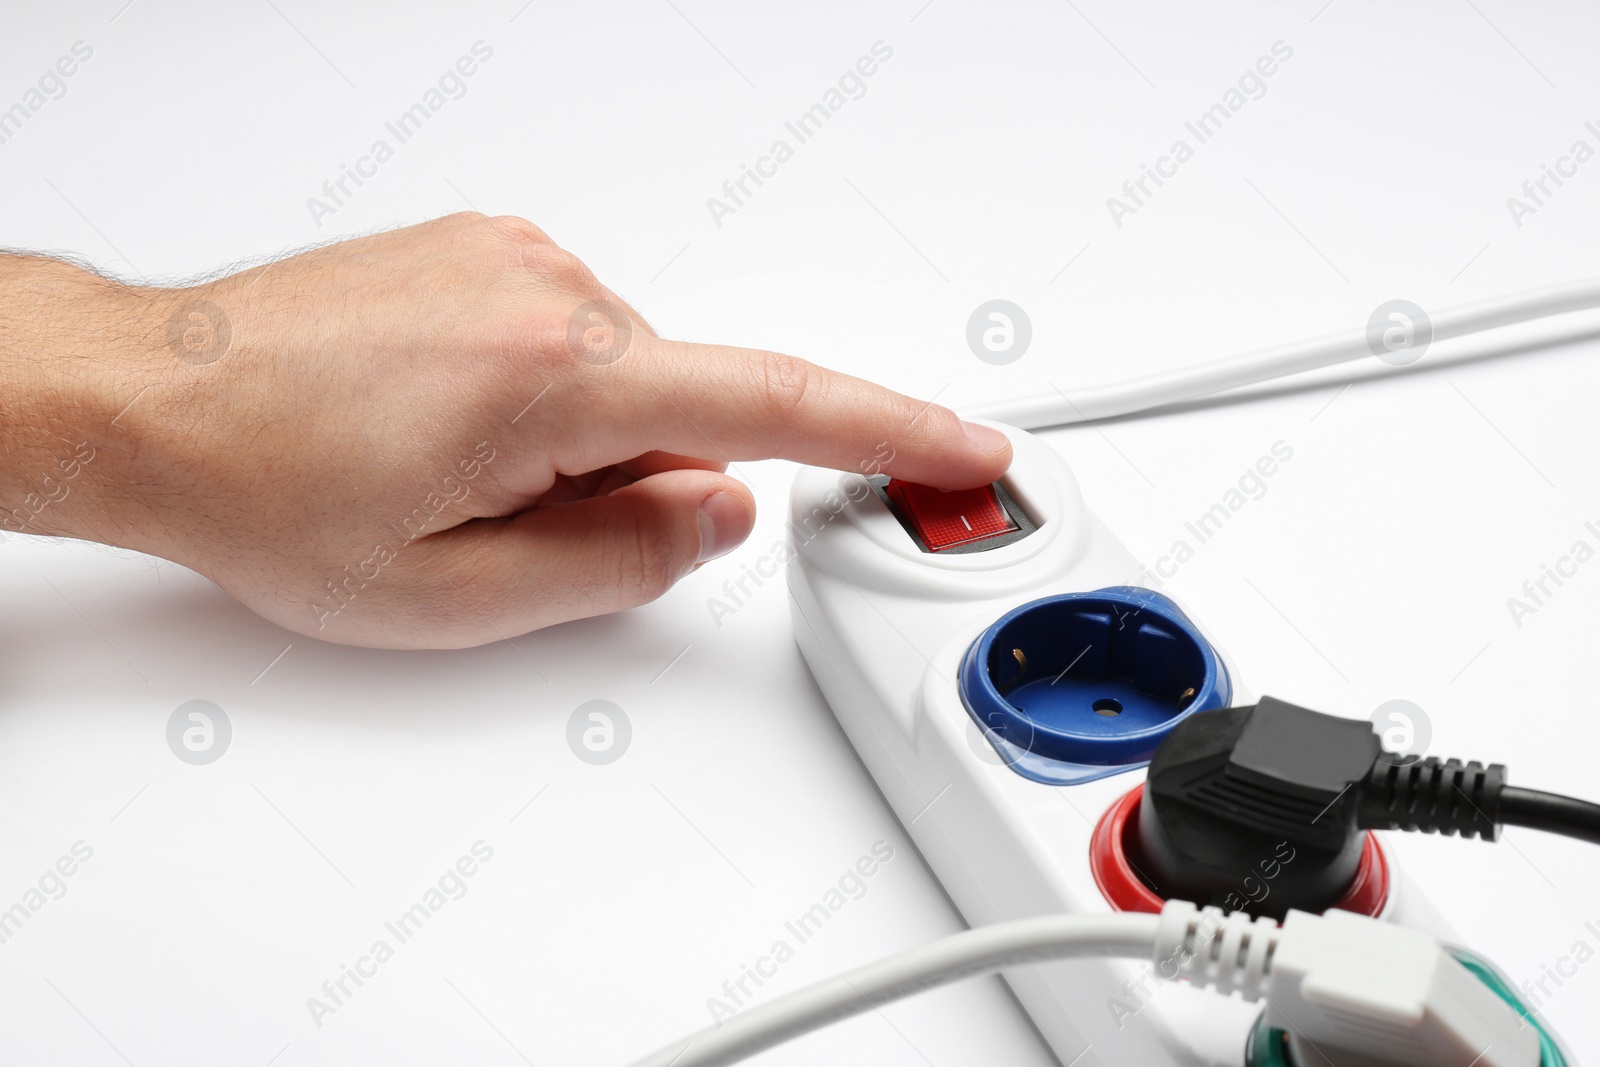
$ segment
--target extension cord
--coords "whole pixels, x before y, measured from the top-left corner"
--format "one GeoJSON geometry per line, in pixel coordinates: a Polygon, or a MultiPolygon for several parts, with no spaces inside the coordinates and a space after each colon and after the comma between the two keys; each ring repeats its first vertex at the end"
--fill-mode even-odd
{"type": "MultiPolygon", "coordinates": [[[[972,684],[963,703],[963,670],[971,681],[973,648],[1010,611],[1045,597],[1124,589],[1141,572],[1136,560],[1086,506],[1069,468],[1046,443],[1021,430],[997,425],[1012,441],[1015,459],[1000,486],[1037,529],[985,551],[931,552],[913,534],[916,520],[861,476],[806,468],[794,482],[790,519],[796,547],[788,573],[796,638],[813,675],[874,779],[963,916],[973,927],[1041,915],[1093,916],[1140,906],[1104,867],[1108,828],[1142,781],[1151,739],[1200,706],[1202,692],[1185,709],[1121,726],[1123,712],[1091,723],[1089,758],[1113,760],[1069,773],[1071,784],[1053,784],[1028,755],[982,726],[966,704],[983,704],[972,684]],[[1115,746],[1141,735],[1146,738],[1119,756],[1115,746]]],[[[1086,959],[1007,971],[1006,979],[1062,1063],[1236,1067],[1259,1017],[1255,1006],[1153,981],[1149,964],[1120,959],[1086,959]]],[[[1387,879],[1362,905],[1371,915],[1449,941],[1453,934],[1375,840],[1376,864],[1387,879]]],[[[1146,594],[1163,619],[1184,621],[1211,655],[1207,685],[1224,684],[1226,693],[1206,706],[1251,702],[1236,668],[1198,621],[1160,594],[1146,594]]],[[[1240,894],[1269,891],[1276,857],[1263,856],[1257,870],[1240,872],[1240,894]]],[[[1004,648],[988,662],[1005,662],[1004,648]]]]}
{"type": "MultiPolygon", "coordinates": [[[[1132,414],[1373,355],[1400,366],[1421,357],[1427,345],[1600,307],[1600,280],[1590,279],[1447,309],[1421,322],[1406,316],[1398,351],[1378,314],[1363,328],[1107,386],[1012,400],[967,413],[997,421],[1014,444],[1014,467],[998,485],[1009,497],[1001,509],[1038,528],[963,546],[956,519],[972,534],[968,506],[995,518],[994,502],[970,498],[921,524],[910,497],[892,495],[858,477],[805,468],[790,494],[795,551],[787,571],[797,642],[839,722],[951,897],[971,925],[1044,914],[1091,915],[1114,909],[1155,909],[1161,904],[1120,846],[1137,810],[1144,759],[1178,717],[1251,699],[1224,653],[1174,600],[1129,587],[1148,575],[1086,506],[1071,473],[1055,452],[1024,431],[1132,414]],[[1104,654],[1128,674],[1132,656],[1162,659],[1169,644],[1195,679],[1165,715],[1136,692],[1137,707],[1124,707],[1125,689],[1089,702],[1112,722],[1061,717],[1084,693],[1006,692],[1007,644],[1019,661],[1014,678],[1030,678],[1024,647],[1039,634],[1088,633],[1097,614],[1120,625],[1128,613],[1153,621],[1154,638],[1104,654]],[[1099,589],[1110,597],[1087,604],[1081,599],[1099,589]],[[1059,732],[1036,726],[1035,719],[1061,723],[1059,732]],[[1016,714],[1022,696],[1037,703],[1016,714]]],[[[1238,1004],[1205,1003],[1181,988],[1155,997],[1138,966],[1102,958],[1008,973],[1007,980],[1062,1062],[1234,1065],[1256,1016],[1238,1004]]],[[[1450,929],[1369,834],[1355,885],[1336,904],[1450,940],[1450,929]]],[[[1258,905],[1287,858],[1275,852],[1244,872],[1230,906],[1258,905]]]]}
{"type": "MultiPolygon", "coordinates": [[[[936,945],[855,972],[892,997],[1009,963],[1038,964],[1005,971],[1006,980],[1062,1063],[1202,1067],[1268,1067],[1324,1060],[1336,1067],[1415,1067],[1472,1050],[1473,1036],[1495,1035],[1472,1062],[1561,1067],[1567,1058],[1492,966],[1462,950],[1444,951],[1452,931],[1387,856],[1375,832],[1343,839],[1310,879],[1290,874],[1282,900],[1310,895],[1332,906],[1326,920],[1290,909],[1284,931],[1244,914],[1284,915],[1271,886],[1296,856],[1286,840],[1240,871],[1238,887],[1216,893],[1232,914],[1186,965],[1187,983],[1158,983],[1153,963],[1128,960],[1128,931],[1065,929],[1124,911],[1192,917],[1193,905],[1161,899],[1133,861],[1142,843],[1160,844],[1185,878],[1190,864],[1161,839],[1136,839],[1141,803],[1180,804],[1163,778],[1156,802],[1142,798],[1143,771],[1165,737],[1196,713],[1252,704],[1228,658],[1175,600],[1135,584],[1148,575],[1086,505],[1066,464],[1026,430],[1133,414],[1372,355],[1399,366],[1415,361],[1429,344],[1600,307],[1600,280],[1586,280],[1444,310],[1431,320],[1417,308],[1380,308],[1363,329],[1077,392],[1021,398],[968,413],[1007,433],[1015,454],[1009,474],[991,487],[950,493],[863,475],[802,468],[791,495],[789,584],[797,643],[842,727],[955,904],[976,929],[947,940],[1002,945],[986,966],[945,967],[948,946],[936,945]],[[1278,1003],[1253,983],[1273,961],[1279,947],[1278,1003]],[[1296,1014],[1337,1053],[1332,1057],[1296,1024],[1296,1014]],[[1211,984],[1245,996],[1219,1000],[1202,992],[1211,984]]],[[[863,998],[848,975],[768,1004],[732,1024],[668,1046],[642,1064],[726,1064],[860,1009],[863,998]]],[[[1295,774],[1344,766],[1296,756],[1269,726],[1245,732],[1230,758],[1246,777],[1217,788],[1251,790],[1250,774],[1266,774],[1283,789],[1323,788],[1295,774]]],[[[1370,826],[1486,832],[1493,822],[1383,809],[1397,798],[1434,794],[1429,783],[1391,777],[1367,783],[1370,826]]],[[[1520,789],[1516,815],[1529,824],[1600,842],[1600,806],[1520,789]]],[[[1198,811],[1261,803],[1263,794],[1201,797],[1198,811]]],[[[1204,759],[1213,725],[1184,727],[1204,759]]],[[[1311,730],[1316,713],[1269,703],[1311,730]]],[[[1432,760],[1426,775],[1471,769],[1432,760]]],[[[1212,861],[1206,885],[1215,890],[1226,869],[1212,861]]]]}

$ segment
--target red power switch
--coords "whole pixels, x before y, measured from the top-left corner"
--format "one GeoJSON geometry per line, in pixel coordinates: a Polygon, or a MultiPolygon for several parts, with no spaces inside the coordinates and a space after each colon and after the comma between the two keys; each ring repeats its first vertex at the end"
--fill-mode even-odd
{"type": "Polygon", "coordinates": [[[1019,525],[1001,504],[991,484],[973,489],[948,491],[899,480],[891,480],[884,490],[903,522],[910,526],[931,552],[938,552],[1020,530],[1019,525]]]}

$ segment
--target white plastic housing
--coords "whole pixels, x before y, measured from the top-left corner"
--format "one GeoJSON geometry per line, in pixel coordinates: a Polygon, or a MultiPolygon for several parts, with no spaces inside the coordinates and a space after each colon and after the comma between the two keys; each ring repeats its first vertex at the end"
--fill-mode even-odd
{"type": "MultiPolygon", "coordinates": [[[[963,707],[957,690],[958,663],[968,647],[1001,613],[1042,596],[1130,584],[1141,571],[1132,556],[1085,506],[1075,479],[1053,449],[1021,430],[1000,426],[1011,437],[1016,459],[1002,484],[1040,525],[1033,535],[990,551],[955,555],[922,553],[861,476],[811,468],[800,471],[791,495],[791,534],[796,552],[787,569],[797,641],[822,691],[870,772],[969,925],[1054,913],[1105,913],[1111,910],[1089,871],[1090,841],[1096,822],[1109,806],[1144,779],[1142,769],[1063,788],[1025,780],[1001,760],[963,707]]],[[[1154,978],[1150,964],[1088,960],[1016,969],[1005,977],[1063,1064],[1238,1067],[1257,1008],[1154,978]]],[[[1405,922],[1399,873],[1391,864],[1391,891],[1385,915],[1405,922]]],[[[1251,702],[1230,662],[1235,704],[1251,702]]],[[[1189,616],[1208,638],[1203,615],[1189,616]]]]}

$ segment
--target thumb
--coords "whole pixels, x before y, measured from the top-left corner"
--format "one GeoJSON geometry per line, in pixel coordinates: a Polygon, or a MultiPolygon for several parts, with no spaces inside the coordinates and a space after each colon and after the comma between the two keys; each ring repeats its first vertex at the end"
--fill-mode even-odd
{"type": "Polygon", "coordinates": [[[646,477],[602,496],[527,511],[507,519],[479,519],[442,533],[438,547],[445,555],[445,570],[456,576],[452,583],[475,609],[460,620],[469,629],[483,628],[482,641],[490,641],[562,622],[621,610],[657,599],[701,562],[723,555],[744,541],[753,527],[756,506],[750,490],[738,480],[713,470],[672,470],[646,477]]]}

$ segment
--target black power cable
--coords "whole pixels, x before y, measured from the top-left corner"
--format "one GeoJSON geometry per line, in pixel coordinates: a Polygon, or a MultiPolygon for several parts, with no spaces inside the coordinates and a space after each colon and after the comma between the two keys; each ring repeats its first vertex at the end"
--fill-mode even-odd
{"type": "Polygon", "coordinates": [[[1222,905],[1279,918],[1290,908],[1320,912],[1338,901],[1356,878],[1368,828],[1435,833],[1494,841],[1505,824],[1527,827],[1600,844],[1600,804],[1508,785],[1504,765],[1386,753],[1371,723],[1324,714],[1268,697],[1254,705],[1200,713],[1184,719],[1163,741],[1152,760],[1138,814],[1134,861],[1160,895],[1222,905]]]}
{"type": "Polygon", "coordinates": [[[1355,822],[1358,828],[1401,830],[1496,840],[1503,819],[1499,810],[1506,786],[1505,766],[1431,757],[1425,759],[1382,752],[1374,761],[1364,779],[1356,785],[1360,800],[1355,822]]]}
{"type": "Polygon", "coordinates": [[[1431,757],[1414,761],[1386,752],[1379,757],[1361,785],[1361,802],[1357,817],[1358,828],[1394,829],[1496,839],[1502,826],[1511,825],[1540,830],[1600,844],[1600,805],[1562,795],[1507,785],[1505,767],[1431,757]]]}
{"type": "Polygon", "coordinates": [[[1600,805],[1579,799],[1527,788],[1507,787],[1500,793],[1499,816],[1504,823],[1563,835],[1600,845],[1600,805]]]}

